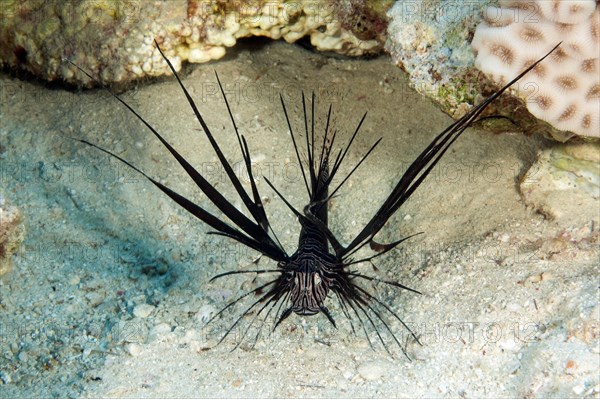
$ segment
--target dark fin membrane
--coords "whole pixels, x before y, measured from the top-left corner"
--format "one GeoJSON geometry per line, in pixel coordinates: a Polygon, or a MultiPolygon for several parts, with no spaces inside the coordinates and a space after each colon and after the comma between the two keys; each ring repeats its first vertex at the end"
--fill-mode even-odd
{"type": "Polygon", "coordinates": [[[423,151],[409,167],[386,200],[373,217],[352,241],[349,245],[344,248],[341,255],[346,259],[359,249],[373,240],[375,236],[393,215],[420,185],[452,144],[456,141],[465,130],[474,123],[487,106],[552,53],[561,44],[559,43],[545,55],[526,69],[507,84],[491,95],[480,104],[472,108],[469,112],[438,135],[423,151]]]}
{"type": "MultiPolygon", "coordinates": [[[[233,239],[247,246],[276,261],[284,261],[288,259],[287,254],[278,241],[273,239],[269,233],[270,227],[259,194],[252,179],[253,200],[249,197],[220,148],[197,108],[195,103],[184,86],[172,65],[155,41],[157,48],[171,69],[205,133],[224,168],[230,180],[247,209],[251,214],[254,220],[249,219],[228,200],[190,164],[140,115],[128,104],[113,92],[108,89],[112,96],[122,104],[148,128],[173,156],[194,182],[217,208],[237,227],[233,226],[165,186],[157,182],[125,160],[111,152],[85,140],[77,140],[99,149],[140,173],[183,208],[216,230],[216,233],[233,239]]],[[[249,173],[252,177],[252,173],[247,146],[243,137],[239,135],[236,124],[234,126],[249,173]]],[[[91,79],[97,82],[95,78],[75,64],[71,63],[91,79]]]]}
{"type": "MultiPolygon", "coordinates": [[[[415,293],[419,292],[398,282],[367,275],[350,268],[361,263],[372,263],[373,259],[395,249],[410,236],[388,243],[377,243],[374,238],[387,222],[421,184],[448,149],[468,127],[472,125],[489,104],[541,62],[561,44],[551,51],[438,135],[412,163],[373,217],[348,245],[344,246],[329,229],[327,219],[327,205],[345,183],[372,153],[382,139],[377,139],[335,188],[330,188],[365,120],[366,112],[361,118],[346,145],[333,154],[337,130],[331,128],[332,107],[329,105],[320,152],[315,147],[315,95],[311,95],[310,118],[304,93],[302,99],[306,157],[304,162],[283,98],[281,103],[308,195],[308,205],[300,212],[279,192],[269,180],[264,179],[299,219],[301,225],[309,225],[324,235],[334,251],[337,264],[335,283],[331,288],[331,296],[336,296],[341,310],[348,320],[354,333],[361,329],[372,348],[377,342],[392,356],[392,347],[396,346],[408,357],[401,335],[395,331],[393,323],[399,323],[408,334],[407,338],[419,343],[417,336],[393,307],[374,293],[377,285],[415,293]],[[377,254],[354,261],[352,256],[367,243],[377,254]]],[[[270,333],[292,313],[290,302],[291,286],[288,279],[286,267],[289,258],[270,226],[253,174],[249,147],[244,137],[239,132],[220,80],[216,75],[250,179],[251,193],[246,192],[223,153],[192,98],[169,61],[155,41],[157,48],[169,66],[225,171],[251,218],[240,211],[175,150],[152,126],[129,105],[113,92],[108,91],[149,129],[173,156],[198,187],[229,221],[208,211],[154,179],[123,158],[86,140],[76,139],[113,157],[141,174],[184,209],[214,229],[213,233],[231,238],[255,250],[278,263],[277,268],[265,268],[252,271],[239,270],[221,273],[211,280],[251,273],[269,278],[234,298],[208,321],[207,326],[233,312],[233,320],[220,336],[220,342],[235,334],[235,349],[246,340],[252,341],[252,346],[268,331],[270,333]],[[270,324],[272,328],[264,329],[265,324],[270,324]]],[[[333,312],[321,305],[320,310],[335,327],[333,312]]],[[[96,81],[90,74],[73,64],[91,79],[96,81]]]]}

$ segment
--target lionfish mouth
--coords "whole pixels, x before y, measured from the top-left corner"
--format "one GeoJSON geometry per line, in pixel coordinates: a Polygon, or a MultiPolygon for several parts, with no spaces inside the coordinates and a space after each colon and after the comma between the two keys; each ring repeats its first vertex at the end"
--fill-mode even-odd
{"type": "Polygon", "coordinates": [[[295,313],[301,316],[311,316],[315,315],[321,311],[319,310],[313,310],[305,308],[300,308],[302,309],[293,309],[294,313],[295,313]]]}
{"type": "MultiPolygon", "coordinates": [[[[245,137],[240,134],[219,78],[215,73],[242,155],[250,185],[249,193],[226,158],[192,98],[169,61],[155,40],[156,47],[173,73],[239,198],[235,200],[228,199],[164,139],[162,135],[121,98],[108,89],[110,93],[147,127],[152,134],[164,145],[210,202],[220,211],[221,215],[212,214],[203,207],[159,182],[123,158],[86,140],[73,139],[102,151],[138,172],[181,207],[213,229],[213,233],[230,238],[254,250],[277,263],[277,267],[251,271],[245,270],[230,271],[215,276],[211,280],[238,274],[271,274],[277,277],[235,298],[212,317],[207,324],[249,301],[235,321],[221,337],[219,344],[235,329],[241,328],[241,335],[234,349],[240,345],[254,325],[257,330],[253,345],[258,341],[264,324],[271,314],[274,329],[293,312],[301,316],[311,316],[322,312],[335,327],[334,317],[323,303],[331,297],[337,297],[339,308],[348,321],[353,332],[360,328],[373,348],[369,330],[373,332],[386,351],[391,354],[389,344],[397,345],[408,358],[406,351],[392,325],[398,321],[418,344],[418,338],[390,305],[361,284],[382,284],[392,288],[415,293],[419,292],[395,281],[382,279],[355,271],[354,266],[362,264],[373,264],[374,259],[387,253],[412,236],[381,244],[375,241],[376,235],[420,185],[447,150],[480,115],[489,104],[541,62],[561,44],[556,45],[552,50],[435,137],[407,169],[374,215],[347,245],[342,244],[328,226],[327,204],[359,166],[366,160],[382,139],[377,140],[334,188],[333,182],[366,117],[365,113],[344,147],[332,153],[337,131],[331,132],[330,125],[332,106],[328,108],[323,136],[318,145],[315,136],[315,97],[313,92],[309,110],[303,93],[302,100],[305,155],[300,153],[300,142],[296,138],[283,98],[281,103],[308,196],[308,204],[300,212],[265,178],[266,182],[285,203],[298,219],[300,226],[300,240],[294,255],[288,255],[271,227],[253,173],[250,153],[245,137]],[[284,267],[302,254],[302,259],[315,260],[310,267],[319,269],[319,262],[326,259],[327,267],[320,271],[327,276],[329,286],[323,287],[324,281],[312,281],[310,287],[301,287],[302,299],[291,294],[300,288],[289,280],[288,270],[284,267]],[[376,252],[364,258],[356,259],[357,252],[364,248],[376,252]],[[240,201],[245,208],[242,212],[235,204],[240,201]]],[[[71,63],[99,85],[101,84],[87,72],[71,63]]]]}

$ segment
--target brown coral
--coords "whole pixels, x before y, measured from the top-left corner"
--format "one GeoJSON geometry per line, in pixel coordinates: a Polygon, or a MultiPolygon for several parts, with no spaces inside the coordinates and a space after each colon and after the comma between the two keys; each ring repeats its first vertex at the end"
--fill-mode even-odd
{"type": "Polygon", "coordinates": [[[178,71],[183,62],[205,62],[223,57],[227,48],[235,45],[238,39],[254,36],[262,36],[293,42],[307,36],[315,48],[353,56],[378,53],[382,50],[386,26],[385,11],[391,1],[373,2],[350,0],[339,2],[321,0],[294,2],[283,0],[198,0],[151,2],[136,0],[82,0],[67,2],[36,0],[3,0],[0,9],[0,65],[21,69],[47,80],[61,79],[72,83],[91,85],[74,67],[62,60],[68,59],[90,72],[104,83],[121,83],[145,76],[156,76],[168,73],[168,69],[153,45],[153,39],[157,40],[178,71]]]}
{"type": "Polygon", "coordinates": [[[24,237],[24,230],[20,213],[17,208],[0,204],[0,276],[8,272],[11,268],[10,260],[12,255],[17,251],[24,237]]]}

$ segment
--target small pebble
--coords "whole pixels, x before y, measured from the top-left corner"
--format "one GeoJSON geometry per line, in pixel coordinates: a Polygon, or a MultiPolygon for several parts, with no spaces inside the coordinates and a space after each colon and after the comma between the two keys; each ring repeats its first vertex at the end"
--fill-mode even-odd
{"type": "Polygon", "coordinates": [[[92,352],[93,348],[91,346],[87,345],[86,345],[83,350],[82,352],[82,356],[84,359],[88,357],[92,352]]]}
{"type": "Polygon", "coordinates": [[[534,274],[529,276],[528,276],[525,281],[526,285],[527,283],[532,284],[536,284],[542,281],[542,274],[534,274]]]}
{"type": "Polygon", "coordinates": [[[258,163],[264,161],[266,158],[265,154],[261,153],[258,153],[251,156],[251,163],[258,163]]]}
{"type": "Polygon", "coordinates": [[[161,323],[153,327],[151,334],[157,336],[163,335],[171,332],[171,327],[169,324],[165,323],[161,323]]]}
{"type": "Polygon", "coordinates": [[[140,355],[141,351],[142,350],[140,345],[133,343],[128,343],[126,347],[127,352],[133,357],[136,357],[140,355]]]}
{"type": "Polygon", "coordinates": [[[196,330],[191,329],[186,331],[185,331],[184,335],[181,339],[180,342],[185,344],[189,344],[191,342],[195,340],[202,339],[196,330]]]}
{"type": "Polygon", "coordinates": [[[152,305],[148,304],[141,304],[136,306],[133,310],[133,314],[135,317],[144,318],[148,317],[154,310],[156,308],[152,305]]]}
{"type": "Polygon", "coordinates": [[[586,387],[585,386],[584,384],[581,384],[574,386],[572,389],[575,394],[579,396],[584,392],[586,387]]]}
{"type": "Polygon", "coordinates": [[[359,374],[363,379],[371,381],[381,379],[386,372],[386,370],[389,366],[386,362],[380,361],[367,361],[358,366],[357,370],[359,374]]]}
{"type": "Polygon", "coordinates": [[[76,275],[73,275],[69,281],[70,286],[71,285],[75,285],[79,284],[80,280],[80,277],[76,275]]]}
{"type": "Polygon", "coordinates": [[[238,388],[242,385],[242,381],[239,379],[235,379],[237,380],[234,380],[231,384],[233,387],[238,388]]]}
{"type": "Polygon", "coordinates": [[[11,375],[1,371],[0,374],[0,381],[4,384],[10,384],[12,381],[11,375]]]}
{"type": "Polygon", "coordinates": [[[520,311],[521,307],[518,303],[516,303],[510,302],[512,303],[508,303],[506,307],[508,311],[516,312],[520,311]]]}
{"type": "Polygon", "coordinates": [[[348,380],[341,376],[339,376],[334,380],[335,382],[335,386],[340,390],[343,392],[347,390],[349,385],[348,380]]]}
{"type": "Polygon", "coordinates": [[[86,299],[88,300],[91,307],[96,307],[101,304],[104,300],[106,296],[102,293],[98,292],[90,292],[85,295],[86,299]]]}
{"type": "Polygon", "coordinates": [[[28,361],[29,357],[26,351],[21,351],[18,356],[19,361],[26,363],[28,361]]]}
{"type": "Polygon", "coordinates": [[[512,338],[508,338],[508,339],[503,340],[498,343],[499,347],[509,352],[516,353],[520,350],[522,345],[519,344],[516,340],[512,338]]]}
{"type": "Polygon", "coordinates": [[[546,271],[541,274],[541,278],[542,280],[547,282],[548,281],[552,281],[554,278],[554,274],[553,276],[552,272],[546,271]]]}
{"type": "Polygon", "coordinates": [[[214,306],[210,305],[204,305],[202,306],[201,306],[197,313],[195,317],[197,321],[203,324],[206,324],[216,312],[216,308],[214,306]]]}

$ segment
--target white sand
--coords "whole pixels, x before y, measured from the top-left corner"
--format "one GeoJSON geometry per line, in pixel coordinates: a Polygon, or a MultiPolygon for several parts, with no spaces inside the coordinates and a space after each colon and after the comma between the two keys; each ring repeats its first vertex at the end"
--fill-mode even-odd
{"type": "MultiPolygon", "coordinates": [[[[26,242],[14,262],[14,270],[0,281],[0,397],[419,397],[599,397],[598,236],[573,242],[563,228],[526,208],[517,190],[518,180],[547,142],[518,134],[494,135],[471,129],[455,144],[426,182],[382,231],[382,240],[425,231],[402,246],[401,250],[379,260],[377,276],[395,279],[424,293],[420,296],[378,285],[376,292],[412,326],[424,345],[417,346],[398,322],[389,322],[413,359],[408,362],[396,346],[389,357],[370,328],[373,351],[360,330],[355,336],[333,297],[329,302],[339,327],[335,331],[322,314],[308,319],[293,315],[268,337],[263,336],[252,350],[250,338],[234,351],[235,337],[210,350],[217,340],[202,329],[202,318],[253,285],[253,274],[208,283],[214,274],[247,266],[257,255],[222,238],[206,235],[207,228],[178,207],[144,179],[97,151],[60,136],[85,138],[114,151],[204,206],[208,203],[156,139],[104,91],[72,93],[1,76],[0,185],[5,197],[22,210],[27,226],[26,242]]],[[[379,136],[383,143],[330,207],[332,227],[344,243],[350,241],[381,203],[406,167],[451,120],[408,87],[404,75],[385,58],[373,60],[337,60],[281,43],[271,43],[251,52],[243,48],[217,63],[189,68],[184,80],[201,109],[230,160],[242,161],[222,100],[215,93],[214,69],[229,86],[229,95],[240,130],[246,135],[259,175],[266,175],[298,208],[304,205],[305,195],[277,94],[283,92],[296,127],[300,129],[299,89],[317,92],[321,117],[328,102],[333,102],[343,144],[365,110],[370,113],[345,168],[346,172],[379,136]]],[[[183,154],[230,196],[233,191],[215,169],[217,158],[208,147],[174,79],[149,84],[143,83],[122,95],[183,154]]],[[[288,252],[292,253],[299,228],[293,216],[261,178],[259,189],[268,200],[267,214],[288,252]]],[[[232,313],[214,327],[225,328],[236,319],[232,313]]],[[[259,267],[274,266],[263,258],[259,267]]]]}

